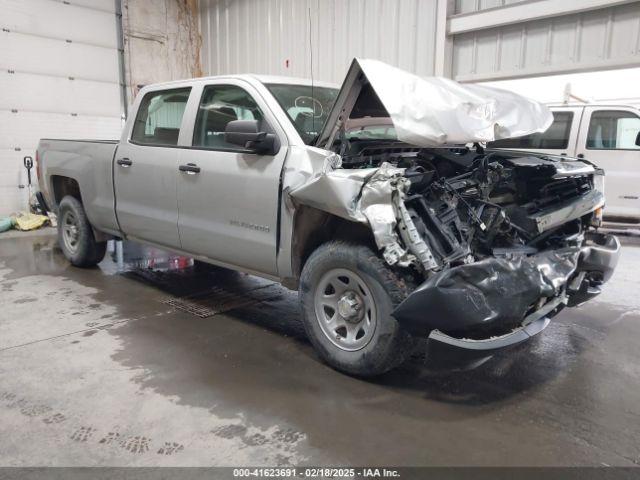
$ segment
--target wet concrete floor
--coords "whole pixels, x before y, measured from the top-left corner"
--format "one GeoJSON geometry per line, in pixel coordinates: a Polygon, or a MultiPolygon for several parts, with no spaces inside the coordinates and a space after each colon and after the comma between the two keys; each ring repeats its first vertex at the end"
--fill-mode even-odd
{"type": "Polygon", "coordinates": [[[97,269],[75,269],[65,261],[52,236],[0,239],[0,466],[261,465],[634,465],[640,461],[640,257],[640,247],[626,244],[619,268],[604,294],[584,307],[562,311],[545,332],[524,346],[499,354],[472,370],[452,370],[447,360],[427,365],[420,354],[399,369],[373,381],[349,378],[320,363],[306,340],[299,319],[296,294],[246,275],[196,271],[189,260],[127,243],[120,256],[111,253],[97,269]],[[187,297],[187,307],[195,303],[224,312],[203,318],[166,302],[187,297]],[[272,292],[251,302],[239,302],[243,292],[264,287],[272,292]],[[216,299],[222,289],[232,300],[222,305],[216,299]]]}

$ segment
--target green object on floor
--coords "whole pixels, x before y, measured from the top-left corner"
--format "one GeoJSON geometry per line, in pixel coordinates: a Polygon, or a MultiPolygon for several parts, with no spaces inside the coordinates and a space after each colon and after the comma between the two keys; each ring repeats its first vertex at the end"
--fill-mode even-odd
{"type": "Polygon", "coordinates": [[[10,217],[5,217],[7,218],[0,218],[0,232],[8,231],[9,230],[13,228],[14,224],[14,219],[10,217]]]}

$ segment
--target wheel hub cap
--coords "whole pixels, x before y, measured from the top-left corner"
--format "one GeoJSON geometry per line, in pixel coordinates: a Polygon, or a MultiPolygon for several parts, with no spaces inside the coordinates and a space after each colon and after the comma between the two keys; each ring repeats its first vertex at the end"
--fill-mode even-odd
{"type": "Polygon", "coordinates": [[[360,275],[348,269],[338,268],[327,271],[321,278],[317,285],[314,295],[314,305],[316,317],[323,333],[331,342],[342,350],[355,351],[363,348],[372,340],[377,324],[377,313],[373,295],[369,287],[360,275]]]}
{"type": "Polygon", "coordinates": [[[337,303],[338,309],[338,314],[346,320],[355,323],[359,323],[362,319],[362,311],[363,301],[355,292],[348,292],[341,296],[337,303]]]}
{"type": "Polygon", "coordinates": [[[62,231],[62,235],[65,246],[68,251],[72,253],[76,251],[78,247],[79,235],[78,222],[75,216],[72,212],[66,212],[61,220],[62,231]]]}

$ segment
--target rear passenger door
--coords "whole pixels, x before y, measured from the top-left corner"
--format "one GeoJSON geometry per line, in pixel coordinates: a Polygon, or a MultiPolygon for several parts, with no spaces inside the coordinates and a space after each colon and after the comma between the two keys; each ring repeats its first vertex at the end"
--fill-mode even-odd
{"type": "Polygon", "coordinates": [[[604,107],[591,106],[585,108],[585,116],[582,123],[578,145],[577,153],[605,170],[605,188],[606,202],[605,215],[610,216],[640,218],[640,146],[635,144],[637,135],[640,131],[640,112],[632,108],[604,107]]]}
{"type": "Polygon", "coordinates": [[[191,171],[180,171],[178,181],[179,228],[183,250],[222,263],[261,273],[276,275],[278,220],[280,196],[280,180],[287,149],[286,136],[259,92],[249,83],[239,80],[221,80],[201,86],[201,93],[194,90],[194,98],[188,110],[188,116],[194,119],[192,148],[181,150],[180,165],[191,167],[191,171]],[[235,145],[226,143],[224,139],[225,128],[231,120],[259,120],[260,129],[276,135],[280,148],[275,155],[255,154],[235,145]]]}
{"type": "Polygon", "coordinates": [[[191,88],[187,87],[147,92],[141,100],[130,135],[121,141],[116,153],[114,168],[114,178],[116,197],[116,211],[120,228],[127,236],[174,248],[181,248],[178,231],[177,189],[179,140],[184,113],[191,88]]]}

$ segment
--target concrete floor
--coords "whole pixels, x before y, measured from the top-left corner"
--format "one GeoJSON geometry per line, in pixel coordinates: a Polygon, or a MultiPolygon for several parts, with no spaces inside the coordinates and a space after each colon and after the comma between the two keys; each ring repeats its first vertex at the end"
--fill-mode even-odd
{"type": "Polygon", "coordinates": [[[421,357],[371,383],[341,375],[319,362],[301,330],[295,294],[279,288],[265,301],[203,319],[173,308],[162,301],[229,284],[246,290],[264,284],[244,275],[223,276],[197,275],[184,259],[127,246],[124,263],[119,266],[108,257],[97,269],[84,270],[71,267],[61,255],[52,236],[14,236],[0,240],[0,466],[259,465],[275,464],[414,465],[633,465],[640,461],[640,306],[640,247],[627,244],[617,272],[603,295],[585,307],[563,311],[544,333],[522,347],[499,355],[471,371],[450,371],[442,367],[426,367],[421,357]]]}

